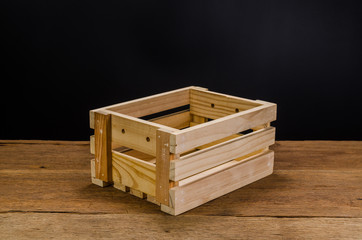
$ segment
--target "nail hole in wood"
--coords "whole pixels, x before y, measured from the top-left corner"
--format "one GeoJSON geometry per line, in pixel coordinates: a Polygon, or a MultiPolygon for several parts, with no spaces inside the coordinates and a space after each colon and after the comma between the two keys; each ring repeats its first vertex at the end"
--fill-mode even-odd
{"type": "Polygon", "coordinates": [[[146,141],[149,142],[150,140],[150,138],[148,137],[146,137],[146,141]]]}
{"type": "Polygon", "coordinates": [[[211,102],[211,107],[214,108],[216,106],[212,103],[211,102]]]}
{"type": "Polygon", "coordinates": [[[120,131],[124,134],[125,133],[125,129],[123,129],[120,131]]]}
{"type": "Polygon", "coordinates": [[[235,112],[238,113],[239,111],[238,107],[237,109],[236,107],[235,112]]]}

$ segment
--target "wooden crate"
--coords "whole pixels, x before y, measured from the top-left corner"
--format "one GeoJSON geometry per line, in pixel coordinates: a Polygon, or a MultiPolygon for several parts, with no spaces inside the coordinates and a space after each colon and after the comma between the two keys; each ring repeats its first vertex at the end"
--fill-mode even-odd
{"type": "Polygon", "coordinates": [[[146,198],[150,201],[161,206],[161,210],[173,215],[177,215],[189,210],[271,174],[273,170],[274,153],[268,148],[275,142],[275,128],[270,126],[270,122],[276,120],[276,104],[258,100],[253,100],[212,92],[204,88],[192,86],[135,100],[104,107],[90,111],[90,127],[94,129],[94,134],[91,138],[91,153],[95,154],[95,159],[91,160],[92,172],[92,183],[103,187],[112,184],[116,188],[141,198],[146,198]]]}

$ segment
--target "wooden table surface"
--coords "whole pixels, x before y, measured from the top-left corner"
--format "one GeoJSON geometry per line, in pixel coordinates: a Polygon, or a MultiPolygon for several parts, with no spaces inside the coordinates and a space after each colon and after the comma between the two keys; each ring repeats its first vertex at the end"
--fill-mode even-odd
{"type": "Polygon", "coordinates": [[[103,238],[128,239],[362,239],[362,142],[350,141],[278,141],[274,147],[275,153],[275,169],[272,175],[210,202],[177,217],[166,215],[157,206],[111,187],[101,188],[90,183],[90,161],[93,157],[89,152],[89,142],[43,141],[20,141],[0,140],[0,239],[70,239],[99,239],[103,238]]]}

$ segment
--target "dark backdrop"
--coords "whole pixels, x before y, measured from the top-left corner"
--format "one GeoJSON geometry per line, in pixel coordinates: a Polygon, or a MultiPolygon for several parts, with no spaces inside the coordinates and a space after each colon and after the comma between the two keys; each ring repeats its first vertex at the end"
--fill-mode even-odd
{"type": "Polygon", "coordinates": [[[1,83],[2,121],[0,139],[42,139],[87,140],[91,132],[88,126],[88,110],[189,85],[203,86],[211,90],[248,98],[270,101],[278,104],[277,139],[362,139],[361,95],[361,41],[361,7],[358,1],[176,1],[162,2],[150,1],[10,1],[3,0],[0,4],[2,21],[1,36],[3,43],[1,83]]]}

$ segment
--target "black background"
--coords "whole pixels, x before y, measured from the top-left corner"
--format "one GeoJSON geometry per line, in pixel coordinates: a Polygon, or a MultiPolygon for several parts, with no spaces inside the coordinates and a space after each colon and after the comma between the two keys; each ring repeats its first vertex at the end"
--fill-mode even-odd
{"type": "Polygon", "coordinates": [[[361,115],[361,76],[362,50],[361,23],[362,13],[359,1],[179,1],[160,2],[154,1],[4,1],[0,2],[2,23],[1,31],[2,45],[2,110],[1,119],[6,121],[2,124],[0,139],[37,139],[88,140],[91,132],[89,128],[88,110],[190,85],[206,87],[211,90],[252,99],[260,99],[278,103],[278,120],[273,125],[277,127],[277,139],[333,139],[362,140],[361,115]]]}

